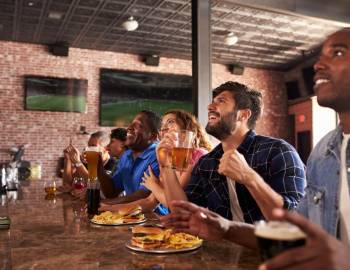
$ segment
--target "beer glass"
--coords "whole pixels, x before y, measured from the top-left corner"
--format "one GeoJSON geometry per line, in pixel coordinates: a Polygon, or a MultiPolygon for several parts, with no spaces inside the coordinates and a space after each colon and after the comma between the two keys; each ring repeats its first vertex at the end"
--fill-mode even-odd
{"type": "Polygon", "coordinates": [[[56,181],[52,179],[48,179],[44,181],[44,189],[47,195],[52,196],[54,196],[56,192],[56,181]]]}
{"type": "Polygon", "coordinates": [[[176,137],[176,139],[174,147],[172,151],[172,167],[177,170],[181,171],[187,169],[187,168],[192,157],[193,148],[194,132],[186,130],[181,130],[175,133],[176,137]]]}
{"type": "Polygon", "coordinates": [[[97,179],[97,167],[100,153],[102,153],[102,148],[98,146],[90,146],[85,149],[85,155],[87,163],[88,168],[89,180],[93,180],[92,181],[97,179]]]}
{"type": "Polygon", "coordinates": [[[255,236],[256,236],[262,262],[269,259],[288,249],[289,249],[305,245],[306,241],[306,235],[296,226],[288,222],[272,221],[267,222],[263,221],[259,221],[255,223],[255,236]]]}
{"type": "Polygon", "coordinates": [[[87,186],[87,211],[89,215],[90,216],[97,215],[98,213],[98,209],[100,205],[100,188],[99,181],[95,180],[97,181],[88,181],[87,186]]]}

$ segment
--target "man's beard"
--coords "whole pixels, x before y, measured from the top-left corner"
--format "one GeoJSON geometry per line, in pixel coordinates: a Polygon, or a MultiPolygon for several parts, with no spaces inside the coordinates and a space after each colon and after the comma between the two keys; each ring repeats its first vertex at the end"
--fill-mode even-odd
{"type": "Polygon", "coordinates": [[[237,112],[236,111],[228,113],[227,114],[221,117],[218,123],[211,125],[208,122],[205,129],[207,133],[215,137],[216,138],[221,141],[225,139],[229,136],[230,136],[232,131],[235,130],[236,126],[236,120],[237,112]]]}

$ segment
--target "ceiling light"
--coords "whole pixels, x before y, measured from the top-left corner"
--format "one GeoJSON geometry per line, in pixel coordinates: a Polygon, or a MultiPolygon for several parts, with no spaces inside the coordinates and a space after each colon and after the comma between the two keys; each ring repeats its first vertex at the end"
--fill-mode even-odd
{"type": "Polygon", "coordinates": [[[63,13],[55,11],[50,11],[48,14],[48,18],[57,20],[61,20],[63,16],[63,13]]]}
{"type": "Polygon", "coordinates": [[[237,43],[238,39],[238,37],[233,34],[235,33],[231,32],[228,34],[227,34],[224,40],[224,43],[229,46],[231,46],[237,43]]]}
{"type": "Polygon", "coordinates": [[[30,1],[26,4],[30,7],[34,6],[35,3],[32,1],[30,1]]]}
{"type": "Polygon", "coordinates": [[[125,21],[125,23],[124,21],[122,25],[125,30],[129,31],[133,31],[137,29],[138,27],[138,23],[132,16],[125,21]]]}

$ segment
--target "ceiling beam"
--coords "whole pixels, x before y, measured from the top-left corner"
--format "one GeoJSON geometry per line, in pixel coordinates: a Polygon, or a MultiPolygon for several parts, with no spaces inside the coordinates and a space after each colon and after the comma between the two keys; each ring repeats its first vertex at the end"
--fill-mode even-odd
{"type": "Polygon", "coordinates": [[[327,0],[226,0],[226,2],[235,3],[241,5],[270,10],[291,13],[298,15],[311,17],[339,22],[339,23],[350,24],[350,15],[349,0],[335,0],[331,1],[327,0]]]}

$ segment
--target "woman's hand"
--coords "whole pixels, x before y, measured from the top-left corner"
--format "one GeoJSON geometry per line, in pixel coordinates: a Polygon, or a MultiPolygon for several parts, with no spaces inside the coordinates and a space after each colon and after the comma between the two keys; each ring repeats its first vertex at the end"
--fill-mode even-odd
{"type": "Polygon", "coordinates": [[[153,171],[150,165],[148,168],[149,173],[148,175],[145,171],[144,174],[144,176],[142,178],[143,182],[142,180],[141,185],[145,186],[148,189],[153,192],[156,187],[159,186],[159,179],[155,176],[153,171]]]}
{"type": "Polygon", "coordinates": [[[167,133],[164,137],[160,142],[157,147],[157,159],[160,166],[161,167],[166,167],[171,166],[171,159],[172,151],[175,145],[176,135],[173,133],[167,133]]]}

